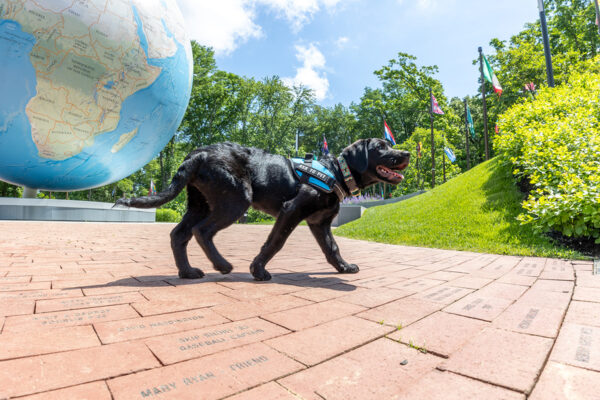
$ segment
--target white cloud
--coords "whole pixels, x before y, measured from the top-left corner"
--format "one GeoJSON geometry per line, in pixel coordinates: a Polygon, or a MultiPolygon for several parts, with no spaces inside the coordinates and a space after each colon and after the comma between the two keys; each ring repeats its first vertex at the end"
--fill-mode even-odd
{"type": "Polygon", "coordinates": [[[302,66],[296,69],[296,77],[290,78],[282,78],[283,82],[290,87],[296,85],[303,85],[313,90],[316,99],[320,101],[326,98],[329,90],[329,82],[323,70],[325,68],[326,60],[324,56],[312,42],[308,47],[300,45],[296,45],[296,56],[298,60],[302,62],[302,66]]]}
{"type": "Polygon", "coordinates": [[[335,41],[335,44],[338,49],[342,49],[346,47],[349,43],[349,38],[344,36],[340,37],[335,41]]]}
{"type": "Polygon", "coordinates": [[[329,10],[334,9],[341,0],[253,0],[258,4],[265,6],[275,11],[280,16],[291,22],[293,30],[297,32],[307,23],[312,19],[313,15],[320,11],[322,6],[329,10]]]}
{"type": "Polygon", "coordinates": [[[354,0],[217,0],[177,0],[184,16],[190,37],[205,45],[212,46],[218,54],[227,54],[232,52],[240,45],[251,39],[259,38],[263,36],[262,28],[256,23],[256,15],[259,8],[263,8],[276,14],[277,18],[283,18],[289,22],[293,31],[297,33],[303,26],[311,21],[314,15],[323,9],[334,10],[338,4],[354,0]]]}
{"type": "Polygon", "coordinates": [[[213,47],[217,53],[224,54],[232,53],[239,45],[253,38],[258,38],[262,36],[262,29],[254,21],[255,15],[254,10],[249,1],[245,0],[221,0],[217,1],[177,0],[184,16],[190,37],[202,44],[213,47]]]}

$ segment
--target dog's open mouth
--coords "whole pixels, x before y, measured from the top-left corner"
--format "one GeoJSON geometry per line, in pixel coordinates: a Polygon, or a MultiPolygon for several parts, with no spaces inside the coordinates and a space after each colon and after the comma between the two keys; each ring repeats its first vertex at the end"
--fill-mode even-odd
{"type": "Polygon", "coordinates": [[[378,165],[376,168],[377,174],[384,180],[388,182],[393,184],[397,184],[401,182],[405,177],[399,172],[403,170],[408,166],[408,163],[405,163],[398,166],[391,168],[382,165],[378,165]]]}

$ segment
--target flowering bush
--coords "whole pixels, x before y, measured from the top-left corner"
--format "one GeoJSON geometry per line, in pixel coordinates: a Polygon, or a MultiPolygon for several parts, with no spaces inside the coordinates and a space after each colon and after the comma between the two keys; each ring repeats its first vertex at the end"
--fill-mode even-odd
{"type": "Polygon", "coordinates": [[[600,243],[600,79],[597,74],[574,75],[569,83],[553,89],[544,89],[539,92],[535,101],[524,101],[512,107],[500,119],[500,127],[503,134],[495,140],[496,148],[505,160],[514,166],[514,174],[521,179],[527,179],[533,188],[523,205],[526,212],[518,218],[524,223],[531,223],[539,231],[555,230],[567,236],[596,238],[596,243],[600,243]]]}
{"type": "Polygon", "coordinates": [[[381,196],[377,195],[369,195],[371,194],[364,195],[360,194],[362,195],[355,197],[348,197],[343,200],[342,204],[356,204],[373,201],[379,201],[384,199],[381,196]]]}

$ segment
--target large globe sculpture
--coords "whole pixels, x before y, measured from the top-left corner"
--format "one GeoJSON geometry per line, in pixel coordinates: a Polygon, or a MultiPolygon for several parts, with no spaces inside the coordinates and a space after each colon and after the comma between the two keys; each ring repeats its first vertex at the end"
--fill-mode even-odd
{"type": "Polygon", "coordinates": [[[183,19],[175,0],[0,0],[0,180],[30,188],[60,191],[82,190],[111,183],[130,175],[154,158],[172,137],[181,122],[189,100],[192,81],[192,54],[183,19]]]}

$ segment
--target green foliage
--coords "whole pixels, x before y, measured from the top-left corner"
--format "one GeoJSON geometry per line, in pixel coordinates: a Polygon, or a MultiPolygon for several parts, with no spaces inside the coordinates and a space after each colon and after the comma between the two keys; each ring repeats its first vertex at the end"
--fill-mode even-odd
{"type": "Polygon", "coordinates": [[[250,207],[247,211],[246,222],[247,223],[263,223],[272,221],[276,220],[271,216],[263,212],[250,207]]]}
{"type": "Polygon", "coordinates": [[[541,90],[535,101],[524,101],[513,107],[501,117],[500,124],[503,134],[496,142],[498,150],[506,161],[514,165],[514,174],[523,179],[527,179],[534,187],[528,199],[524,201],[523,206],[526,212],[518,218],[525,223],[531,223],[537,231],[558,231],[567,236],[596,238],[600,244],[600,136],[598,132],[600,128],[600,76],[596,74],[580,74],[572,77],[569,83],[556,88],[541,90]]]}
{"type": "MultiPolygon", "coordinates": [[[[418,128],[409,139],[394,148],[411,151],[411,164],[403,173],[405,178],[403,182],[397,186],[392,195],[396,197],[423,189],[430,189],[432,186],[432,177],[431,134],[430,130],[422,128],[418,128]],[[420,141],[422,145],[421,156],[418,160],[416,147],[420,141]]],[[[454,152],[457,158],[462,157],[462,150],[456,148],[445,139],[442,132],[434,130],[436,175],[435,177],[436,185],[440,185],[444,182],[443,169],[443,163],[445,158],[446,179],[449,180],[461,173],[459,166],[455,163],[450,163],[444,152],[444,146],[450,147],[454,152]]]]}
{"type": "Polygon", "coordinates": [[[537,234],[530,225],[521,225],[516,218],[522,211],[521,203],[524,195],[517,189],[510,169],[496,157],[456,177],[447,183],[425,193],[402,202],[368,209],[361,218],[335,229],[335,234],[353,238],[395,244],[472,251],[488,253],[532,256],[570,258],[583,256],[554,244],[544,235],[537,234]]]}
{"type": "Polygon", "coordinates": [[[181,214],[174,210],[168,209],[157,209],[156,212],[156,222],[168,222],[173,223],[180,222],[182,218],[181,214]]]}

